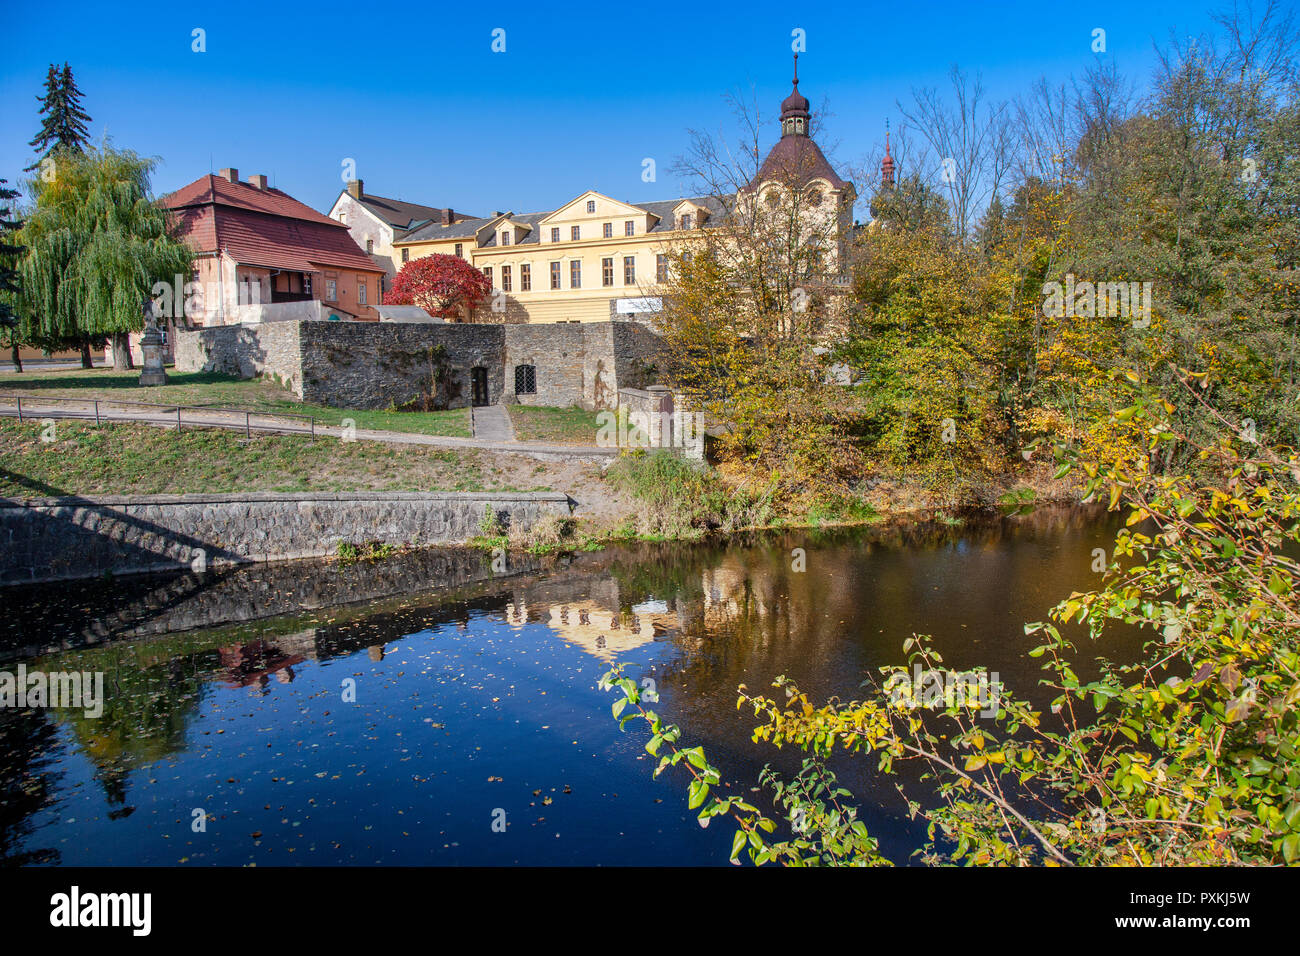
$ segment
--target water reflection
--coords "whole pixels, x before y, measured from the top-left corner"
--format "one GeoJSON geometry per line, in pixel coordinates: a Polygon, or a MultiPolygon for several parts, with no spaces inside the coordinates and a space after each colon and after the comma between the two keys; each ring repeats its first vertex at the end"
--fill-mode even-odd
{"type": "MultiPolygon", "coordinates": [[[[0,859],[8,863],[718,863],[726,860],[730,834],[696,827],[678,782],[652,780],[642,740],[619,732],[595,680],[615,661],[656,679],[662,714],[707,748],[737,787],[752,787],[763,764],[797,766],[797,754],[759,750],[749,739],[753,717],[734,709],[738,684],[760,688],[784,673],[816,697],[852,697],[871,668],[903,661],[902,641],[914,632],[929,633],[951,667],[995,669],[1016,693],[1044,698],[1021,628],[1070,591],[1092,584],[1091,549],[1108,544],[1113,528],[1094,512],[1057,508],[1023,516],[980,518],[957,528],[939,522],[900,524],[864,530],[753,536],[720,546],[637,545],[561,560],[520,560],[507,577],[494,577],[481,554],[450,552],[407,555],[373,565],[299,565],[36,593],[6,592],[8,659],[48,671],[102,671],[108,697],[99,720],[77,711],[0,710],[0,859]],[[195,806],[214,818],[207,833],[195,835],[188,826],[195,806]],[[507,834],[494,834],[487,821],[497,807],[512,821],[507,834]],[[353,680],[355,704],[339,692],[353,680]]],[[[855,766],[844,769],[885,849],[901,852],[917,836],[891,789],[855,766]]],[[[1124,657],[1135,651],[1133,636],[1120,634],[1087,653],[1124,657]]]]}

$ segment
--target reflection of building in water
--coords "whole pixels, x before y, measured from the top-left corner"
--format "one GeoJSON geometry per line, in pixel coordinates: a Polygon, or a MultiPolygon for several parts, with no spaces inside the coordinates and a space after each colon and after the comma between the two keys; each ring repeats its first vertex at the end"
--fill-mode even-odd
{"type": "Polygon", "coordinates": [[[549,607],[549,626],[557,635],[606,663],[613,663],[615,658],[676,630],[679,626],[678,616],[662,601],[652,601],[636,605],[626,611],[612,610],[590,601],[578,601],[564,604],[554,604],[549,607]]]}
{"type": "Polygon", "coordinates": [[[307,659],[305,655],[285,652],[277,643],[258,640],[248,643],[235,644],[220,648],[220,657],[227,685],[234,687],[256,687],[263,690],[269,683],[270,676],[274,675],[278,683],[290,683],[294,678],[293,666],[307,659]]]}

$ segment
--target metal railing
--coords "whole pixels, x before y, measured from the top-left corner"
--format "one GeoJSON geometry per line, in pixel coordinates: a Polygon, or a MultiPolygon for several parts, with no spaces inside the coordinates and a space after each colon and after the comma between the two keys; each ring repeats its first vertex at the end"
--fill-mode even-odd
{"type": "MultiPolygon", "coordinates": [[[[234,415],[236,421],[190,420],[191,427],[214,427],[238,429],[238,416],[244,416],[244,430],[250,438],[252,430],[306,432],[315,435],[315,416],[284,412],[273,412],[222,406],[195,406],[116,399],[85,399],[0,393],[0,402],[12,402],[16,407],[16,416],[20,422],[46,417],[34,412],[36,407],[50,404],[77,405],[81,414],[61,412],[58,417],[69,418],[93,419],[98,426],[104,421],[140,422],[154,424],[174,424],[179,431],[183,425],[183,412],[234,415]],[[109,413],[112,409],[121,409],[125,414],[134,409],[163,409],[167,414],[167,418],[150,418],[127,414],[115,416],[109,413]],[[264,419],[290,419],[307,423],[307,428],[294,428],[281,424],[254,423],[254,416],[264,419]],[[23,406],[25,398],[29,407],[25,411],[23,406]]],[[[0,407],[0,416],[7,413],[0,407]]]]}

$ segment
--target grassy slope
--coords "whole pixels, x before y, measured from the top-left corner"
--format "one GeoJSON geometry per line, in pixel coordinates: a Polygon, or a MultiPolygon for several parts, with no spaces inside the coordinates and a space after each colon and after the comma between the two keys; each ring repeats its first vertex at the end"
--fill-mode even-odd
{"type": "Polygon", "coordinates": [[[508,409],[516,437],[521,441],[533,441],[568,444],[595,445],[597,432],[596,413],[576,407],[558,408],[539,406],[509,405],[508,409]]]}
{"type": "Polygon", "coordinates": [[[70,494],[152,494],[257,491],[536,491],[553,489],[540,484],[517,487],[505,485],[492,456],[476,451],[446,450],[366,442],[345,443],[337,439],[256,433],[250,440],[238,432],[216,429],[171,430],[142,424],[95,425],[90,423],[60,421],[55,424],[55,442],[41,442],[44,425],[0,418],[0,496],[40,497],[70,494]]]}
{"type": "Polygon", "coordinates": [[[352,418],[359,429],[376,429],[470,438],[469,410],[465,409],[431,412],[399,412],[338,409],[299,403],[289,391],[269,380],[261,379],[246,380],[212,373],[179,373],[168,370],[168,385],[141,388],[138,383],[139,372],[116,372],[109,367],[90,370],[32,371],[21,373],[0,373],[0,393],[93,400],[109,399],[202,406],[234,407],[259,411],[313,416],[321,423],[339,424],[343,418],[352,418]]]}

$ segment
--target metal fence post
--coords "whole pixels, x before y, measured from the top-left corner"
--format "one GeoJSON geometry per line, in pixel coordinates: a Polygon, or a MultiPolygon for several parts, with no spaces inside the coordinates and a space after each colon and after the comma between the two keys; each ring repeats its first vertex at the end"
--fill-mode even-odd
{"type": "Polygon", "coordinates": [[[99,403],[97,399],[94,403],[95,414],[95,418],[97,426],[101,424],[100,420],[99,407],[99,403]]]}
{"type": "Polygon", "coordinates": [[[18,419],[20,423],[23,421],[22,409],[21,400],[21,396],[16,396],[17,400],[17,405],[18,419]]]}
{"type": "Polygon", "coordinates": [[[177,422],[178,434],[181,429],[181,408],[178,404],[177,409],[177,422]]]}
{"type": "Polygon", "coordinates": [[[246,411],[246,437],[251,438],[251,412],[246,411]]]}

